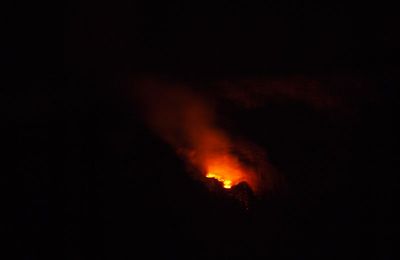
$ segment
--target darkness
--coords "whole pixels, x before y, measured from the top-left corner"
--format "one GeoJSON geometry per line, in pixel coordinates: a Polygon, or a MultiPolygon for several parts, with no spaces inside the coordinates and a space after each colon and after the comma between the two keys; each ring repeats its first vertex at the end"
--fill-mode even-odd
{"type": "Polygon", "coordinates": [[[366,255],[373,259],[394,259],[394,232],[392,227],[396,170],[394,122],[399,68],[397,18],[393,8],[377,4],[354,5],[336,3],[314,4],[267,1],[258,5],[247,4],[191,2],[179,3],[151,1],[80,1],[63,5],[63,25],[58,24],[61,15],[50,6],[32,4],[15,12],[7,21],[2,59],[6,66],[6,78],[11,80],[2,95],[5,112],[4,127],[18,136],[16,143],[6,140],[8,154],[15,155],[17,162],[12,164],[18,188],[10,193],[9,205],[13,207],[11,222],[6,229],[12,242],[10,249],[17,259],[42,259],[47,256],[58,259],[227,259],[270,259],[278,258],[301,259],[358,259],[366,255]],[[269,159],[285,182],[279,190],[253,198],[248,210],[222,191],[210,191],[206,184],[191,177],[186,171],[185,164],[173,149],[147,128],[132,95],[136,79],[153,78],[166,82],[180,82],[212,93],[216,81],[248,78],[265,79],[271,78],[292,79],[297,77],[321,81],[321,87],[340,100],[339,108],[321,109],[296,99],[270,100],[257,108],[247,109],[227,103],[220,103],[222,121],[233,133],[257,144],[267,151],[269,159]],[[61,48],[55,36],[62,34],[61,48]]]}

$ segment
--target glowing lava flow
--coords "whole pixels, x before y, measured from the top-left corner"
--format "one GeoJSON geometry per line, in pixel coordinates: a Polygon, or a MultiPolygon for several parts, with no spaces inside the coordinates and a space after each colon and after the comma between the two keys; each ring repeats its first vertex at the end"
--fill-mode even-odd
{"type": "Polygon", "coordinates": [[[213,178],[223,183],[223,187],[226,189],[230,189],[232,186],[232,182],[231,180],[227,180],[213,173],[209,173],[205,176],[208,178],[213,178]]]}
{"type": "Polygon", "coordinates": [[[222,183],[223,187],[226,189],[230,189],[234,186],[244,181],[251,182],[251,178],[252,174],[251,170],[244,167],[239,161],[239,160],[232,155],[228,153],[223,155],[220,154],[211,156],[204,161],[205,167],[206,177],[209,178],[215,179],[222,183]]]}

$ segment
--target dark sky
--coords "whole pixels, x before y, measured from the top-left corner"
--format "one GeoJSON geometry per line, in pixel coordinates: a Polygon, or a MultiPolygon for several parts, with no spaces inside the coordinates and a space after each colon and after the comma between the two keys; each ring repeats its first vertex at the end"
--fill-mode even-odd
{"type": "Polygon", "coordinates": [[[293,259],[360,258],[364,253],[378,259],[391,259],[394,247],[390,239],[394,183],[394,149],[397,139],[393,130],[398,65],[396,19],[392,8],[376,4],[351,5],[334,2],[315,5],[270,1],[257,5],[225,2],[211,4],[186,2],[182,4],[153,1],[78,1],[64,4],[63,26],[50,6],[34,6],[39,12],[19,11],[8,20],[3,60],[8,68],[7,73],[12,82],[5,95],[7,110],[6,125],[18,125],[18,142],[9,149],[17,158],[17,184],[22,190],[10,204],[15,208],[17,224],[9,227],[11,239],[17,241],[11,248],[25,259],[41,259],[49,255],[58,259],[230,259],[239,256],[245,259],[289,258],[293,259]],[[333,93],[343,101],[341,109],[324,110],[295,99],[273,100],[249,111],[222,103],[220,108],[227,127],[235,125],[235,134],[245,137],[266,150],[272,163],[285,179],[285,189],[252,200],[252,208],[246,212],[236,201],[220,192],[210,192],[205,185],[187,174],[184,163],[166,143],[148,129],[130,95],[136,79],[156,78],[166,82],[181,82],[213,94],[213,82],[246,78],[291,80],[296,77],[319,81],[323,92],[333,93]],[[62,33],[61,45],[52,36],[62,33]],[[23,102],[13,102],[15,96],[23,102]]]}
{"type": "Polygon", "coordinates": [[[357,5],[335,3],[314,5],[302,3],[275,3],[267,1],[263,4],[234,4],[227,2],[215,4],[197,3],[173,4],[147,1],[143,3],[133,1],[113,4],[99,2],[82,4],[78,7],[69,5],[66,34],[66,55],[71,64],[92,67],[104,66],[104,70],[125,68],[141,71],[155,71],[165,73],[229,73],[256,73],[346,70],[377,69],[390,60],[397,45],[394,14],[389,13],[390,8],[371,4],[357,5]]]}

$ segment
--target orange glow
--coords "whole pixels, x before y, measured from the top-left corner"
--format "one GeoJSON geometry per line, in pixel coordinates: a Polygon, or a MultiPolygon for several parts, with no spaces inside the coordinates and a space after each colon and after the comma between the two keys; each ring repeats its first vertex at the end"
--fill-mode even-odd
{"type": "Polygon", "coordinates": [[[196,174],[201,174],[202,178],[217,179],[225,189],[230,189],[241,182],[245,182],[256,192],[260,191],[266,184],[264,176],[265,172],[263,151],[256,146],[245,142],[228,133],[225,129],[221,129],[216,123],[217,118],[212,104],[204,96],[184,88],[170,86],[165,89],[149,83],[146,88],[142,88],[141,99],[145,109],[146,117],[149,121],[150,126],[168,143],[174,147],[179,155],[185,159],[191,171],[196,174]]]}
{"type": "Polygon", "coordinates": [[[232,186],[236,185],[242,181],[246,181],[251,183],[251,176],[249,172],[244,171],[238,160],[233,157],[233,156],[229,154],[224,154],[226,155],[221,155],[205,161],[206,166],[206,177],[215,179],[222,183],[224,188],[229,190],[232,186]]]}
{"type": "Polygon", "coordinates": [[[213,178],[223,183],[223,187],[227,189],[230,189],[232,186],[232,182],[231,180],[227,180],[218,175],[211,172],[206,175],[207,178],[213,178]]]}

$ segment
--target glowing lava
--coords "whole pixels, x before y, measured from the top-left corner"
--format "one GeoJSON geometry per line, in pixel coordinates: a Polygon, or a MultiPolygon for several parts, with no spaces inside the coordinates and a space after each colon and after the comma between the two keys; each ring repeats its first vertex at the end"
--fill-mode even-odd
{"type": "Polygon", "coordinates": [[[232,182],[231,180],[227,180],[213,173],[209,173],[205,176],[208,178],[213,178],[223,183],[223,187],[226,189],[230,189],[232,186],[232,182]]]}
{"type": "Polygon", "coordinates": [[[225,189],[229,189],[243,181],[250,182],[250,178],[251,174],[250,170],[244,167],[239,161],[236,157],[228,153],[223,155],[217,155],[211,156],[204,161],[205,165],[206,175],[207,178],[212,178],[217,180],[222,183],[225,189]]]}

